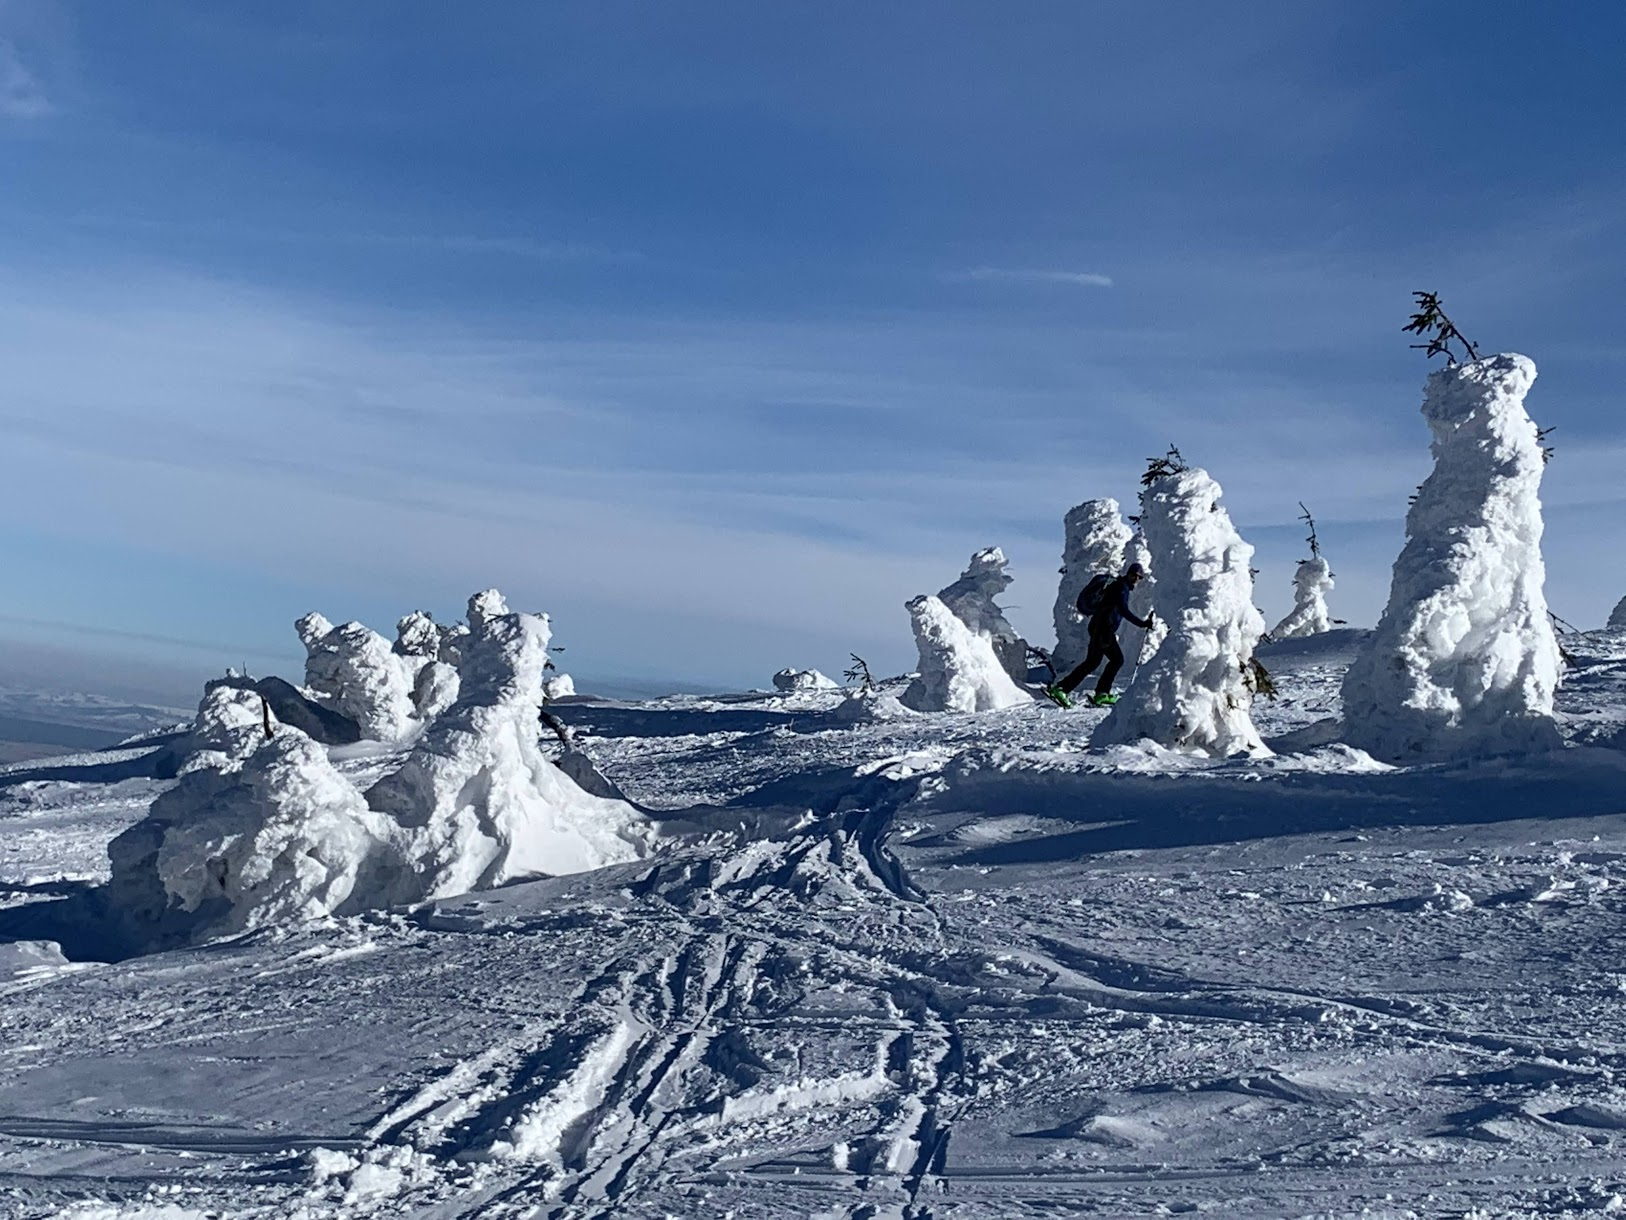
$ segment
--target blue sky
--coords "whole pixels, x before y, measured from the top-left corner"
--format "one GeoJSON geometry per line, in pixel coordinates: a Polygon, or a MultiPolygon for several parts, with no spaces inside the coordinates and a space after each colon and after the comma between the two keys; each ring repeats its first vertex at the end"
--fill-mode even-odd
{"type": "Polygon", "coordinates": [[[593,4],[165,3],[123,6],[0,0],[0,468],[8,579],[0,583],[0,641],[199,676],[230,663],[297,673],[293,618],[310,608],[382,628],[414,606],[454,619],[469,591],[496,584],[519,606],[548,611],[576,674],[756,685],[787,663],[839,670],[853,649],[893,672],[914,658],[903,600],[952,581],[973,549],[997,543],[1012,557],[1014,620],[1045,639],[1066,507],[1098,494],[1130,500],[1146,458],[1173,443],[1213,473],[1258,557],[1260,603],[1272,619],[1286,608],[1306,500],[1339,579],[1334,612],[1367,623],[1381,610],[1409,492],[1429,468],[1418,402],[1426,364],[1400,331],[1413,288],[1432,288],[1482,348],[1525,351],[1542,369],[1528,405],[1559,447],[1547,486],[1549,599],[1565,618],[1596,625],[1625,590],[1620,383],[1626,368],[1626,82],[1616,67],[1626,19],[1622,6],[1342,5],[593,4]]]}

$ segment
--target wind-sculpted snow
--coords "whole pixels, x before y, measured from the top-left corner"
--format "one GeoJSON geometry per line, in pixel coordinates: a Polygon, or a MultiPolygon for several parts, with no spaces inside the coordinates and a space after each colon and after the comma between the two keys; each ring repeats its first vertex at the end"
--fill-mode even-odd
{"type": "Polygon", "coordinates": [[[1270,634],[1276,639],[1293,639],[1329,631],[1333,625],[1325,598],[1334,585],[1330,566],[1324,557],[1318,555],[1299,562],[1294,575],[1294,606],[1291,612],[1279,622],[1270,634]]]}
{"type": "Polygon", "coordinates": [[[1524,356],[1505,354],[1438,370],[1429,376],[1422,411],[1433,433],[1434,470],[1421,487],[1407,517],[1407,541],[1394,566],[1390,596],[1377,628],[1349,671],[1342,689],[1347,738],[1353,744],[1390,761],[1550,749],[1559,743],[1552,708],[1561,660],[1543,594],[1542,520],[1539,491],[1544,465],[1540,441],[1522,402],[1537,372],[1524,356]]]}
{"type": "Polygon", "coordinates": [[[1151,659],[1142,663],[1116,706],[1090,739],[1093,745],[1132,744],[1144,738],[1163,746],[1221,756],[1267,752],[1249,714],[1252,698],[1247,669],[1265,626],[1253,603],[1249,563],[1254,549],[1240,538],[1221,502],[1221,488],[1204,470],[1190,469],[1156,479],[1142,499],[1142,529],[1158,564],[1159,580],[1154,592],[1156,615],[1169,622],[1169,634],[1151,659]]]}
{"type": "Polygon", "coordinates": [[[545,616],[500,612],[489,594],[483,607],[470,606],[471,635],[463,647],[458,699],[432,723],[398,769],[369,790],[367,801],[413,831],[411,849],[412,886],[421,898],[460,893],[536,873],[576,872],[638,858],[647,851],[652,837],[648,822],[627,803],[587,795],[542,753],[538,740],[543,674],[550,634],[545,616]]]}
{"type": "Polygon", "coordinates": [[[833,690],[838,688],[838,684],[815,669],[799,670],[792,668],[786,668],[774,674],[772,680],[775,689],[781,691],[833,690]]]}
{"type": "Polygon", "coordinates": [[[334,627],[321,614],[311,613],[298,620],[295,627],[307,648],[306,687],[317,700],[358,723],[364,736],[382,742],[399,742],[417,728],[412,694],[421,658],[401,655],[382,636],[356,621],[334,627]]]}
{"type": "Polygon", "coordinates": [[[1076,611],[1077,598],[1095,574],[1120,575],[1127,564],[1126,551],[1134,534],[1121,518],[1119,502],[1111,498],[1092,499],[1069,509],[1064,518],[1064,546],[1059,587],[1052,614],[1057,643],[1052,657],[1057,673],[1064,675],[1083,660],[1088,650],[1088,620],[1076,611]]]}
{"type": "Polygon", "coordinates": [[[400,850],[398,827],[368,807],[359,791],[330,764],[325,749],[295,729],[283,728],[232,769],[193,769],[154,803],[150,815],[111,843],[110,903],[131,922],[134,937],[162,942],[316,917],[350,908],[353,895],[363,906],[378,896],[356,886],[364,869],[395,866],[400,850]]]}
{"type": "Polygon", "coordinates": [[[936,597],[921,595],[907,603],[917,644],[919,675],[901,696],[901,703],[916,711],[976,712],[1015,706],[1032,701],[1029,694],[1016,685],[997,656],[990,636],[973,630],[936,597]]]}
{"type": "MultiPolygon", "coordinates": [[[[1149,744],[1086,749],[1103,712],[1035,704],[978,716],[921,716],[833,725],[842,691],[561,704],[608,774],[661,814],[666,846],[648,859],[404,907],[276,927],[117,965],[62,960],[44,893],[0,917],[30,947],[0,954],[0,1214],[22,1218],[158,1213],[302,1220],[776,1216],[985,1220],[1064,1215],[1599,1217],[1626,1209],[1626,1022],[1615,946],[1626,929],[1626,831],[1619,816],[1626,753],[1594,748],[1441,767],[1386,767],[1340,745],[1228,761],[1149,744]]],[[[0,767],[0,878],[22,854],[94,829],[124,785],[25,779],[0,767]],[[50,821],[51,840],[16,833],[28,810],[50,821]]],[[[1269,738],[1330,714],[1357,632],[1337,632],[1276,645],[1269,655],[1283,698],[1255,709],[1269,738]]],[[[1577,641],[1583,682],[1562,694],[1563,710],[1625,716],[1618,635],[1577,641]]],[[[334,769],[350,784],[389,762],[366,750],[335,751],[334,769]]],[[[34,857],[31,875],[68,872],[66,858],[34,857]]]]}
{"type": "Polygon", "coordinates": [[[1027,669],[1027,644],[1006,618],[996,599],[1013,581],[1006,571],[1007,561],[1000,547],[989,547],[973,554],[966,569],[956,581],[939,592],[936,598],[972,632],[987,638],[1004,671],[1016,682],[1025,681],[1027,669]]]}
{"type": "Polygon", "coordinates": [[[137,943],[172,943],[251,927],[467,892],[526,876],[580,872],[641,857],[654,836],[647,819],[624,800],[590,794],[542,753],[539,743],[543,667],[549,653],[546,617],[499,612],[500,597],[485,593],[462,651],[462,674],[432,660],[421,671],[435,680],[421,693],[426,708],[456,693],[404,758],[364,794],[306,734],[270,719],[271,739],[258,693],[217,685],[206,696],[179,785],[156,801],[148,817],[114,840],[109,898],[137,943]]]}

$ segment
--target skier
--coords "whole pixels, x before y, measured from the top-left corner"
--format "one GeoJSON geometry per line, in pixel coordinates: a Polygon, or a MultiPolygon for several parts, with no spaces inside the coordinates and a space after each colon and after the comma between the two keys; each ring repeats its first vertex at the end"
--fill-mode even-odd
{"type": "Polygon", "coordinates": [[[1107,582],[1094,599],[1089,620],[1089,648],[1085,659],[1059,682],[1046,688],[1046,695],[1063,707],[1073,707],[1071,692],[1105,659],[1105,664],[1090,702],[1097,707],[1116,703],[1118,697],[1111,693],[1111,686],[1124,661],[1124,655],[1117,641],[1119,623],[1125,618],[1145,630],[1151,627],[1155,615],[1141,619],[1129,608],[1129,595],[1146,573],[1139,562],[1130,564],[1119,578],[1107,582]]]}

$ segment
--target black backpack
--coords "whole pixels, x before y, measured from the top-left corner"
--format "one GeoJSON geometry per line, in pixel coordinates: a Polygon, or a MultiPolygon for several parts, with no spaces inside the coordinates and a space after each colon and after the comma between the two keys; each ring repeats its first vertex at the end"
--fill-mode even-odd
{"type": "Polygon", "coordinates": [[[1104,607],[1107,591],[1114,579],[1109,574],[1097,573],[1089,581],[1080,592],[1075,604],[1079,614],[1090,619],[1104,607]]]}

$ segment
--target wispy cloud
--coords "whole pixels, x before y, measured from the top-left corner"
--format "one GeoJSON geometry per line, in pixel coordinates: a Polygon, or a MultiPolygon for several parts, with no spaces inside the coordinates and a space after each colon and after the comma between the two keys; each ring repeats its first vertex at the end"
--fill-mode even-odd
{"type": "Polygon", "coordinates": [[[1059,269],[1029,268],[1003,268],[988,266],[980,266],[960,272],[954,273],[945,278],[974,281],[998,281],[1028,283],[1050,283],[1092,287],[1113,287],[1113,279],[1101,273],[1059,269]]]}
{"type": "Polygon", "coordinates": [[[38,80],[22,61],[14,45],[8,40],[0,38],[0,117],[31,119],[43,117],[51,113],[52,108],[38,80]]]}

